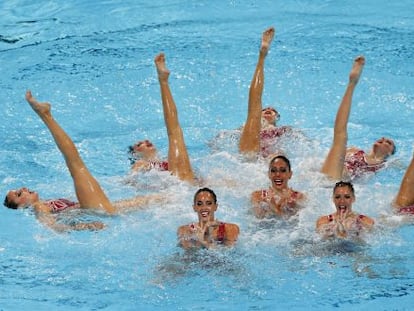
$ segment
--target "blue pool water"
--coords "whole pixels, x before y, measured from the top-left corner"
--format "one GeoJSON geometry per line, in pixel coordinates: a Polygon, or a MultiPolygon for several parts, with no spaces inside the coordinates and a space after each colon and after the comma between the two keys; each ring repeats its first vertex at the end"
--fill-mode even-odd
{"type": "MultiPolygon", "coordinates": [[[[387,224],[379,220],[391,216],[390,205],[413,151],[414,113],[414,8],[409,0],[382,3],[377,1],[234,1],[116,1],[45,1],[12,0],[0,2],[0,96],[2,103],[0,166],[1,193],[25,185],[40,192],[42,198],[75,197],[71,178],[49,133],[24,100],[25,89],[31,88],[38,99],[52,102],[55,117],[72,137],[89,168],[113,200],[156,191],[169,195],[171,203],[116,217],[98,217],[109,226],[104,231],[57,234],[39,224],[31,212],[0,209],[0,310],[390,310],[411,310],[414,300],[414,228],[395,217],[387,224]],[[368,149],[377,137],[391,136],[399,148],[386,170],[355,183],[357,198],[354,208],[377,219],[378,226],[363,246],[321,243],[313,232],[316,217],[332,212],[331,186],[323,183],[318,170],[331,141],[333,120],[346,83],[353,57],[365,54],[367,64],[356,92],[349,128],[349,143],[368,149]],[[218,194],[219,202],[218,219],[239,223],[242,233],[234,249],[185,254],[176,246],[176,230],[179,225],[193,221],[192,197],[196,188],[179,182],[168,174],[153,172],[139,176],[130,176],[126,147],[139,139],[148,138],[154,141],[163,155],[167,154],[167,141],[153,57],[161,51],[166,53],[171,85],[194,168],[218,194]],[[256,61],[262,30],[275,25],[277,33],[266,61],[266,83],[263,99],[264,105],[275,105],[281,114],[281,124],[290,125],[302,130],[304,137],[284,144],[295,171],[290,185],[308,194],[308,204],[295,222],[259,222],[248,212],[250,192],[268,185],[265,163],[247,163],[238,156],[231,130],[239,127],[246,118],[248,88],[256,61]],[[214,139],[227,130],[227,139],[214,139]]],[[[93,215],[72,215],[78,219],[97,217],[93,215]]]]}

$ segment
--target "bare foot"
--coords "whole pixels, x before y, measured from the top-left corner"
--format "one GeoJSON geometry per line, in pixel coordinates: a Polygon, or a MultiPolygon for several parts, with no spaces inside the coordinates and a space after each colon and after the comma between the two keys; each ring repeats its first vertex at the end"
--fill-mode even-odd
{"type": "Polygon", "coordinates": [[[358,84],[356,83],[358,82],[363,69],[365,63],[365,59],[364,56],[359,56],[355,58],[353,66],[350,73],[349,79],[350,83],[358,84]]]}
{"type": "Polygon", "coordinates": [[[27,90],[26,95],[26,97],[25,95],[27,101],[35,112],[40,115],[46,115],[46,114],[50,115],[51,106],[49,103],[45,102],[41,103],[36,100],[32,95],[31,91],[29,90],[27,90]]]}
{"type": "Polygon", "coordinates": [[[161,53],[157,55],[154,60],[157,70],[158,76],[160,80],[167,80],[169,76],[170,72],[166,67],[165,61],[165,57],[164,53],[161,53]]]}
{"type": "Polygon", "coordinates": [[[273,39],[275,34],[275,30],[274,27],[271,27],[269,28],[263,32],[262,37],[262,41],[260,51],[265,54],[267,54],[268,51],[271,43],[273,39]]]}

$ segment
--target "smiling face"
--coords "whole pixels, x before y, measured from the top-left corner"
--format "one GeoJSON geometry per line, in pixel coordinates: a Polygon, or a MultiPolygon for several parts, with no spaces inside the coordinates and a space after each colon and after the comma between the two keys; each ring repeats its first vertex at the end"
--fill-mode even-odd
{"type": "Polygon", "coordinates": [[[282,157],[277,157],[272,160],[269,166],[268,176],[272,184],[272,188],[276,190],[280,190],[287,189],[288,187],[288,182],[291,177],[292,177],[292,171],[290,170],[290,166],[288,162],[282,157]]]}
{"type": "Polygon", "coordinates": [[[352,212],[352,205],[355,201],[355,196],[352,185],[350,187],[349,183],[338,183],[334,190],[333,195],[333,201],[336,207],[337,213],[338,214],[343,216],[348,214],[352,212]]]}
{"type": "Polygon", "coordinates": [[[15,208],[25,208],[40,200],[37,192],[32,191],[27,188],[21,188],[16,190],[11,190],[7,193],[6,198],[7,204],[8,202],[8,207],[15,208]]]}
{"type": "Polygon", "coordinates": [[[194,203],[193,207],[194,211],[198,214],[198,218],[200,223],[203,222],[214,221],[214,214],[217,209],[217,203],[213,194],[208,191],[202,191],[198,193],[197,193],[194,199],[194,203]]]}

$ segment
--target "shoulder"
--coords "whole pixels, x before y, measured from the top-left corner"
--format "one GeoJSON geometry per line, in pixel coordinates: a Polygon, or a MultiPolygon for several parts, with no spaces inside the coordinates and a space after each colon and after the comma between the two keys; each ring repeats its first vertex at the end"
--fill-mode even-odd
{"type": "Polygon", "coordinates": [[[195,229],[194,224],[185,224],[187,225],[182,225],[177,229],[177,233],[178,235],[182,235],[190,233],[195,229]]]}
{"type": "Polygon", "coordinates": [[[237,232],[237,235],[240,231],[240,229],[238,225],[233,223],[224,223],[226,230],[231,231],[235,233],[237,232]]]}
{"type": "Polygon", "coordinates": [[[328,214],[330,215],[326,215],[320,216],[317,220],[316,225],[319,226],[327,224],[334,220],[334,218],[335,218],[333,214],[328,214]]]}
{"type": "Polygon", "coordinates": [[[374,225],[375,222],[374,219],[368,216],[361,214],[359,214],[356,216],[358,221],[361,222],[366,225],[370,226],[374,225]]]}
{"type": "Polygon", "coordinates": [[[353,146],[349,147],[348,147],[346,151],[346,154],[349,155],[360,153],[366,153],[363,150],[357,147],[353,146]]]}
{"type": "Polygon", "coordinates": [[[141,160],[138,160],[132,165],[131,169],[135,171],[142,169],[144,169],[148,167],[149,163],[148,161],[140,159],[141,160]]]}
{"type": "MultiPolygon", "coordinates": [[[[240,229],[238,225],[233,223],[224,223],[222,221],[219,225],[224,227],[223,238],[224,236],[226,240],[231,243],[235,242],[238,238],[239,232],[240,234],[240,229]]],[[[218,234],[220,235],[223,234],[219,232],[218,234]]],[[[220,231],[220,227],[218,230],[220,231]]]]}
{"type": "Polygon", "coordinates": [[[299,201],[302,200],[304,200],[306,197],[304,193],[302,192],[301,192],[291,189],[291,198],[299,201]]]}
{"type": "Polygon", "coordinates": [[[257,202],[261,201],[268,196],[268,190],[264,189],[260,190],[257,190],[251,193],[251,199],[253,202],[257,202]]]}
{"type": "Polygon", "coordinates": [[[34,212],[48,213],[52,213],[52,207],[45,201],[39,201],[33,204],[33,209],[36,211],[34,212]]]}

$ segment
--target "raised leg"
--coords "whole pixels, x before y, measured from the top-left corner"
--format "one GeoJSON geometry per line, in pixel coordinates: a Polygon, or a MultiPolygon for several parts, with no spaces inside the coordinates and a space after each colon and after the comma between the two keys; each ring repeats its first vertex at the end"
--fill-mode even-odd
{"type": "Polygon", "coordinates": [[[347,147],[347,140],[348,136],[347,131],[347,126],[351,109],[353,94],[363,69],[365,62],[365,58],[362,56],[358,56],[354,61],[349,77],[349,82],[337,112],[334,128],[334,135],[333,142],[322,167],[321,172],[333,179],[341,179],[343,175],[344,163],[347,147]]]}
{"type": "Polygon", "coordinates": [[[248,107],[248,112],[247,119],[243,128],[239,144],[239,151],[242,153],[258,153],[260,150],[260,136],[261,124],[262,102],[262,96],[264,85],[264,62],[275,34],[275,29],[272,26],[263,32],[261,46],[258,60],[254,74],[250,85],[248,107]]]}
{"type": "Polygon", "coordinates": [[[26,91],[26,99],[32,108],[39,116],[52,134],[57,146],[63,155],[73,180],[76,194],[81,207],[84,208],[99,208],[103,209],[109,213],[113,213],[115,210],[105,194],[96,180],[91,174],[81,158],[76,147],[71,139],[55,120],[51,113],[51,105],[46,102],[40,103],[33,97],[30,91],[26,91]]]}
{"type": "Polygon", "coordinates": [[[409,206],[414,205],[414,154],[409,165],[402,180],[399,191],[396,198],[395,202],[397,206],[401,207],[405,207],[409,206]]]}
{"type": "Polygon", "coordinates": [[[181,180],[193,182],[195,177],[191,165],[182,130],[178,118],[177,109],[170,89],[168,80],[170,72],[166,67],[164,54],[160,53],[155,58],[155,63],[157,71],[160,87],[164,114],[164,118],[167,130],[169,143],[168,160],[168,164],[169,170],[181,180]]]}

